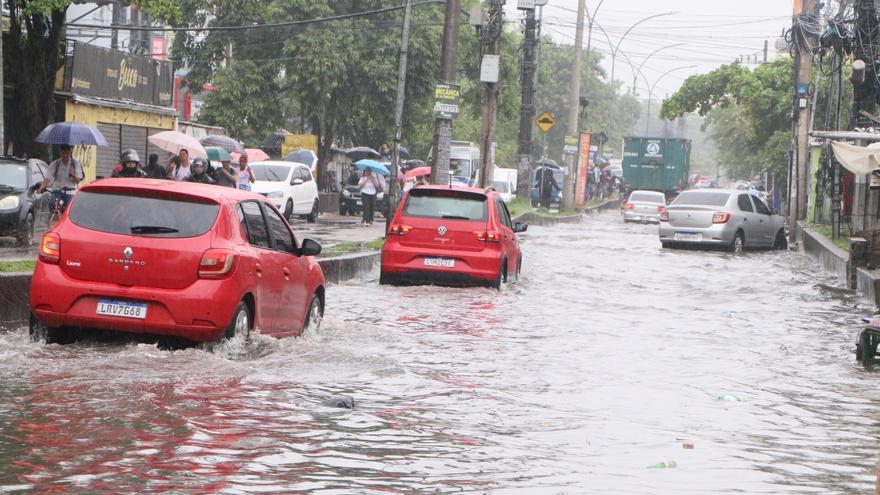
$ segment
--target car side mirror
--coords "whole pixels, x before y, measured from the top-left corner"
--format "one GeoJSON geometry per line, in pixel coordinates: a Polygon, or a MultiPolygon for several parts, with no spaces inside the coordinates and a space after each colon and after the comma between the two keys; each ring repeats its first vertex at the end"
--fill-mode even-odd
{"type": "Polygon", "coordinates": [[[303,179],[297,178],[293,180],[291,184],[294,185],[300,185],[304,183],[303,179]]]}
{"type": "Polygon", "coordinates": [[[320,254],[322,250],[322,246],[318,242],[308,238],[303,240],[300,252],[301,256],[316,256],[320,254]]]}
{"type": "Polygon", "coordinates": [[[528,224],[523,223],[519,222],[515,222],[513,228],[514,233],[517,233],[526,232],[528,228],[528,224]]]}

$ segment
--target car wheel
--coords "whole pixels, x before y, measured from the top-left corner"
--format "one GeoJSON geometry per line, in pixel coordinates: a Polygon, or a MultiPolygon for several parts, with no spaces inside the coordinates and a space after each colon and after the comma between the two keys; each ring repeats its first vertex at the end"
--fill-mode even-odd
{"type": "Polygon", "coordinates": [[[663,249],[671,249],[674,247],[672,243],[670,242],[661,242],[661,245],[663,249]]]}
{"type": "Polygon", "coordinates": [[[492,288],[497,289],[495,290],[500,290],[502,282],[506,282],[507,278],[506,276],[507,268],[507,263],[505,259],[500,266],[499,271],[495,280],[492,284],[492,288]]]}
{"type": "Polygon", "coordinates": [[[18,230],[16,233],[16,244],[21,247],[26,247],[31,245],[33,237],[35,221],[34,220],[34,215],[32,212],[27,215],[25,222],[20,225],[18,230]]]}
{"type": "Polygon", "coordinates": [[[730,253],[738,254],[742,252],[744,248],[744,239],[742,231],[738,231],[735,236],[731,244],[728,249],[730,253]]]}
{"type": "Polygon", "coordinates": [[[301,335],[307,332],[315,332],[319,330],[323,315],[323,304],[316,293],[311,300],[303,327],[303,331],[301,335]]]}
{"type": "Polygon", "coordinates": [[[780,229],[776,236],[775,241],[774,239],[773,249],[778,250],[788,250],[788,241],[784,229],[780,229]]]}
{"type": "Polygon", "coordinates": [[[288,220],[290,222],[292,218],[293,208],[294,207],[292,199],[288,199],[284,209],[284,218],[288,220]]]}
{"type": "Polygon", "coordinates": [[[224,335],[224,339],[229,340],[242,333],[245,337],[249,336],[252,319],[249,308],[244,301],[240,301],[234,313],[229,325],[224,335]]]}
{"type": "Polygon", "coordinates": [[[316,223],[318,218],[319,201],[316,199],[313,204],[313,207],[311,211],[307,216],[307,222],[310,223],[316,223]]]}
{"type": "Polygon", "coordinates": [[[340,204],[339,211],[339,215],[342,216],[347,216],[348,213],[346,209],[341,205],[340,204]]]}

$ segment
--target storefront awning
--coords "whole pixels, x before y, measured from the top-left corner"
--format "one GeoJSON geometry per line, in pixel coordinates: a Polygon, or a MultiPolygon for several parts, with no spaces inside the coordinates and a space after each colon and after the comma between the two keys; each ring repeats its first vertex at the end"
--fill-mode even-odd
{"type": "Polygon", "coordinates": [[[875,170],[880,169],[880,142],[872,144],[866,147],[860,146],[838,141],[831,141],[832,149],[837,160],[849,171],[857,175],[866,175],[875,170]]]}
{"type": "Polygon", "coordinates": [[[74,103],[78,103],[99,106],[124,109],[148,113],[173,116],[178,112],[172,107],[164,107],[128,101],[113,100],[96,97],[90,97],[74,94],[70,94],[70,98],[74,103]]]}

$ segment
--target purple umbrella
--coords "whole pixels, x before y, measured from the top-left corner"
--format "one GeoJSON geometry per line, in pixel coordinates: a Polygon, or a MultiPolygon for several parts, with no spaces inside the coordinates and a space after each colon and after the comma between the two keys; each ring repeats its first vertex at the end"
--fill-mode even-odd
{"type": "Polygon", "coordinates": [[[75,146],[78,145],[87,145],[108,146],[106,139],[98,129],[78,122],[61,122],[48,125],[37,137],[34,141],[46,144],[65,145],[75,146]]]}

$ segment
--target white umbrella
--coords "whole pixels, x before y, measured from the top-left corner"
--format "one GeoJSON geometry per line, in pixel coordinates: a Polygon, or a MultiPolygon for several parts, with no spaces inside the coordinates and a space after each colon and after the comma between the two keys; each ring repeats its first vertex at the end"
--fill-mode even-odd
{"type": "Polygon", "coordinates": [[[177,131],[163,131],[147,137],[149,141],[156,146],[164,150],[174,154],[179,154],[181,149],[186,149],[191,158],[201,157],[207,159],[207,153],[204,148],[196,138],[177,131]]]}

